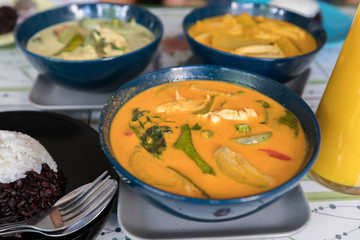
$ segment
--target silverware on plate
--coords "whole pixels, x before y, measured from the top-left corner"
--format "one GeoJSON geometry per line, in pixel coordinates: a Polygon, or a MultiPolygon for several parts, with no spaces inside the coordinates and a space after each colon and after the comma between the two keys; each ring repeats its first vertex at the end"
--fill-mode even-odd
{"type": "Polygon", "coordinates": [[[51,208],[36,215],[24,221],[5,224],[0,225],[0,235],[7,235],[22,232],[37,232],[49,236],[63,236],[69,234],[78,230],[85,226],[100,214],[102,211],[109,203],[116,192],[118,184],[116,180],[110,178],[110,176],[105,176],[109,173],[105,172],[91,183],[87,184],[76,189],[66,195],[55,203],[51,208]]]}

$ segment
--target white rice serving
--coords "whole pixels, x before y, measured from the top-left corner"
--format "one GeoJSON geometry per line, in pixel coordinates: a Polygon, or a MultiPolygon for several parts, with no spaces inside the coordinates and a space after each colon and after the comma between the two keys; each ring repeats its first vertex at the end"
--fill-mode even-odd
{"type": "Polygon", "coordinates": [[[41,174],[42,164],[45,163],[55,172],[57,172],[57,166],[55,162],[51,156],[41,143],[36,140],[28,135],[18,132],[4,130],[0,130],[0,183],[8,183],[13,182],[21,178],[26,177],[25,173],[28,171],[34,171],[39,174],[41,174]]]}

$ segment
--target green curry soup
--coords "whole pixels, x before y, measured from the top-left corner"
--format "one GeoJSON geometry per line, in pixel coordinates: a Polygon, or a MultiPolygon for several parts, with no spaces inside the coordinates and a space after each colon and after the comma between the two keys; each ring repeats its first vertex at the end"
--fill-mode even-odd
{"type": "Polygon", "coordinates": [[[113,121],[110,132],[110,141],[115,157],[124,168],[141,180],[153,186],[169,192],[192,197],[219,199],[247,196],[263,192],[283,184],[295,175],[303,164],[307,149],[305,136],[301,125],[293,114],[277,102],[258,92],[236,85],[215,81],[185,81],[158,86],[147,90],[134,97],[119,110],[113,121]]]}
{"type": "Polygon", "coordinates": [[[27,44],[27,49],[32,52],[44,56],[58,58],[66,60],[86,60],[103,58],[121,55],[135,50],[147,45],[154,40],[154,35],[148,29],[132,20],[128,22],[121,21],[118,19],[85,18],[79,21],[73,21],[65,22],[51,26],[40,31],[30,38],[27,44]]]}

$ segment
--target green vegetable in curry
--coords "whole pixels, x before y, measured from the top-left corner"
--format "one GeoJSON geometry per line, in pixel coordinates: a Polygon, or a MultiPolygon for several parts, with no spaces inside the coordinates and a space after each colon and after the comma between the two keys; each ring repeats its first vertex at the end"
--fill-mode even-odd
{"type": "Polygon", "coordinates": [[[249,145],[261,143],[267,140],[272,136],[272,132],[267,132],[265,133],[249,136],[237,138],[231,139],[235,142],[245,145],[249,145]]]}
{"type": "Polygon", "coordinates": [[[298,126],[298,121],[295,115],[290,111],[286,110],[285,113],[285,115],[279,118],[279,123],[284,124],[288,126],[292,129],[294,130],[296,136],[298,136],[299,129],[298,126]]]}
{"type": "Polygon", "coordinates": [[[211,166],[206,163],[197,152],[194,147],[192,141],[191,136],[191,132],[190,128],[188,124],[184,124],[181,128],[181,134],[177,141],[175,142],[174,146],[175,148],[183,151],[187,156],[191,158],[202,171],[204,173],[215,175],[215,173],[211,166]]]}

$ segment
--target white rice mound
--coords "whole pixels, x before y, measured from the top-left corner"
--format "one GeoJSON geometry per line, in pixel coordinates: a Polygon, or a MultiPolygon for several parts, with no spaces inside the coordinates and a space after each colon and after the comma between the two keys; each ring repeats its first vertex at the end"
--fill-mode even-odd
{"type": "Polygon", "coordinates": [[[54,171],[57,172],[57,166],[55,162],[43,145],[33,138],[28,135],[18,132],[4,130],[0,130],[0,183],[10,183],[26,176],[25,173],[32,170],[39,174],[40,174],[42,168],[42,164],[45,163],[54,171]]]}

